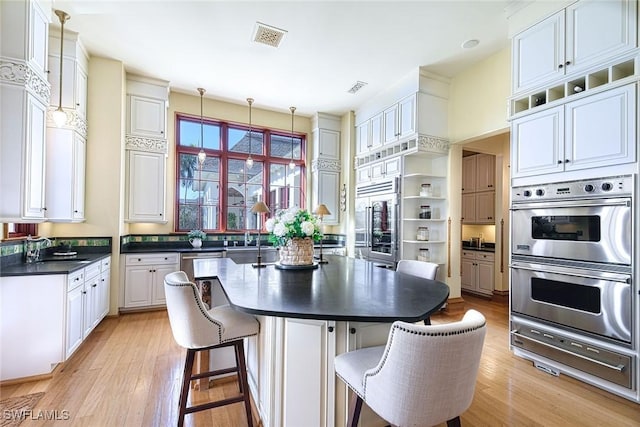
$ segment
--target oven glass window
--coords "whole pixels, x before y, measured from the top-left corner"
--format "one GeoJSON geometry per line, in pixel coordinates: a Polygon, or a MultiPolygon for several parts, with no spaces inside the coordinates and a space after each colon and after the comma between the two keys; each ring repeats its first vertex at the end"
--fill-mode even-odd
{"type": "Polygon", "coordinates": [[[599,242],[601,238],[601,220],[600,216],[594,215],[586,215],[584,216],[533,216],[531,219],[531,228],[532,238],[542,240],[599,242]]]}
{"type": "Polygon", "coordinates": [[[583,311],[598,314],[601,310],[601,298],[600,289],[596,287],[574,284],[534,277],[531,280],[531,296],[534,300],[583,311]]]}

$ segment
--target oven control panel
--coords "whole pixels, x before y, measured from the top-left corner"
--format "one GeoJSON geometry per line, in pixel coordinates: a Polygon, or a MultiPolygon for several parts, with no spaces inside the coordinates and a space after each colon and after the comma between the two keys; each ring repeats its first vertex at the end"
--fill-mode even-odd
{"type": "Polygon", "coordinates": [[[633,186],[633,177],[630,175],[562,182],[518,187],[513,187],[512,192],[512,202],[522,202],[542,200],[567,199],[599,197],[622,197],[631,195],[633,186]]]}

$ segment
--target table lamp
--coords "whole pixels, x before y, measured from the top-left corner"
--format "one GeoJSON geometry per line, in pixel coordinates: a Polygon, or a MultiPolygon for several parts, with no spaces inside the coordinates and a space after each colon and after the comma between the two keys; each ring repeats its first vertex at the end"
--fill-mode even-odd
{"type": "Polygon", "coordinates": [[[262,225],[262,221],[261,221],[263,213],[269,213],[270,211],[266,204],[261,201],[257,201],[253,206],[250,211],[251,213],[258,214],[259,221],[258,222],[258,230],[257,245],[258,249],[257,262],[258,263],[252,264],[252,267],[257,268],[265,267],[266,265],[261,263],[261,250],[260,233],[262,225]]]}
{"type": "Polygon", "coordinates": [[[322,224],[323,216],[332,214],[324,204],[321,204],[316,208],[315,213],[318,217],[320,222],[320,229],[322,236],[320,242],[320,252],[318,264],[322,264],[329,262],[323,259],[323,235],[322,224]]]}

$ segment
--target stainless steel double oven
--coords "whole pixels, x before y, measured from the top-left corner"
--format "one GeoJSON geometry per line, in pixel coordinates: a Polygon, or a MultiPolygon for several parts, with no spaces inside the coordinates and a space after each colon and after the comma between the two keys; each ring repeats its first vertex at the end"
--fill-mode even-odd
{"type": "Polygon", "coordinates": [[[578,373],[583,373],[629,389],[634,388],[634,333],[634,286],[632,281],[633,237],[633,176],[617,176],[605,178],[514,188],[512,192],[511,293],[511,345],[562,364],[578,373]]]}

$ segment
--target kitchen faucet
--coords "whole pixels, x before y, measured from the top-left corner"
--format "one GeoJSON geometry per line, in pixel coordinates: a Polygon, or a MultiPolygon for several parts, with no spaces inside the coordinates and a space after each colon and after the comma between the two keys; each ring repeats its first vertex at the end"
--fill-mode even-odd
{"type": "Polygon", "coordinates": [[[30,263],[37,262],[40,256],[40,247],[36,244],[39,242],[44,242],[43,248],[47,248],[52,246],[51,242],[48,238],[44,237],[34,239],[28,234],[25,244],[25,259],[26,263],[30,263]]]}
{"type": "Polygon", "coordinates": [[[252,239],[249,231],[246,231],[244,235],[244,246],[248,246],[252,239]]]}

